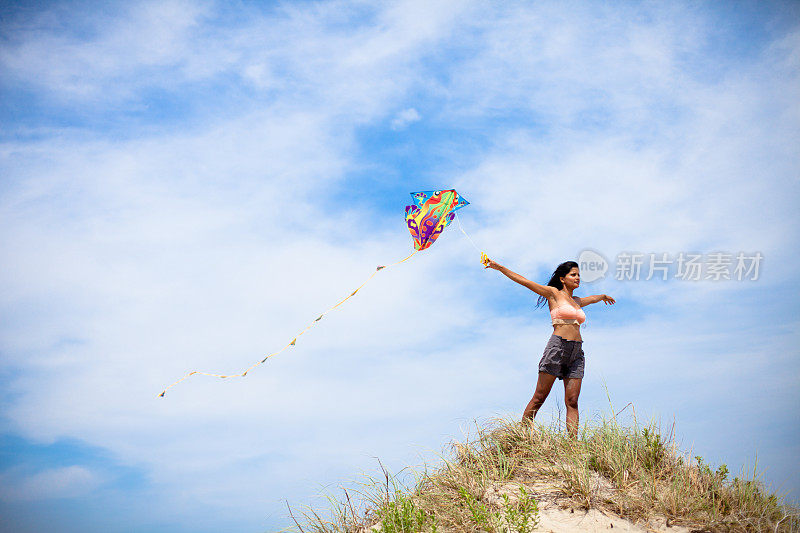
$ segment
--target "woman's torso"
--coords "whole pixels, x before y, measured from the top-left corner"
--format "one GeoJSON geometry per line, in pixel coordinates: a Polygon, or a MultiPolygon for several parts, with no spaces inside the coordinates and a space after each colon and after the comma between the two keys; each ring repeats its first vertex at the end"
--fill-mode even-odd
{"type": "Polygon", "coordinates": [[[580,323],[585,321],[585,314],[582,309],[579,302],[579,298],[560,294],[555,298],[548,300],[551,316],[551,318],[558,317],[566,317],[566,321],[564,318],[556,318],[556,321],[579,322],[579,323],[565,323],[553,324],[553,334],[557,335],[567,340],[582,340],[580,333],[580,323]]]}

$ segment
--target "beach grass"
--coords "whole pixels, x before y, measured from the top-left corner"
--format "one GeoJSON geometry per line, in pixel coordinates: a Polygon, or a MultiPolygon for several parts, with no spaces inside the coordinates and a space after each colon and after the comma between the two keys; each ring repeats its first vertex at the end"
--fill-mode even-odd
{"type": "Polygon", "coordinates": [[[666,526],[683,526],[692,531],[753,531],[800,532],[800,512],[765,487],[755,466],[733,477],[725,464],[713,469],[701,458],[679,450],[674,441],[674,426],[666,431],[653,421],[642,425],[636,420],[635,409],[629,404],[632,420],[621,424],[618,412],[599,416],[592,422],[583,424],[576,439],[570,438],[558,418],[548,425],[501,418],[476,426],[476,436],[463,442],[452,441],[436,467],[426,465],[410,471],[413,479],[407,486],[381,466],[382,474],[377,478],[370,477],[340,496],[327,495],[331,507],[324,513],[309,507],[292,514],[297,532],[317,533],[380,531],[386,533],[429,532],[533,532],[541,518],[540,499],[545,494],[562,508],[596,509],[642,524],[659,517],[666,526]]]}

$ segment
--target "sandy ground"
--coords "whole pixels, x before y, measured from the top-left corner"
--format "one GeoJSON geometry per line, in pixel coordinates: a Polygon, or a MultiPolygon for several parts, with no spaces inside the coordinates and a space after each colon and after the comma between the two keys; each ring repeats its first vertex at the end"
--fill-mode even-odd
{"type": "Polygon", "coordinates": [[[662,532],[689,533],[691,529],[680,526],[666,526],[665,518],[655,519],[646,524],[635,524],[625,519],[605,514],[599,510],[593,509],[587,511],[583,510],[575,510],[569,511],[560,509],[556,506],[549,506],[541,505],[540,510],[540,522],[536,531],[560,533],[608,531],[641,532],[662,532]]]}
{"type": "MultiPolygon", "coordinates": [[[[689,533],[691,529],[681,526],[668,525],[665,517],[655,517],[647,522],[637,524],[608,512],[597,509],[581,509],[571,507],[569,501],[555,484],[543,482],[525,483],[526,491],[538,501],[540,522],[535,531],[561,533],[608,531],[689,533]]],[[[510,482],[489,487],[482,497],[482,501],[489,505],[500,506],[504,502],[503,494],[508,495],[509,501],[514,503],[519,497],[519,483],[510,482]]],[[[599,475],[594,478],[594,494],[600,498],[613,498],[613,487],[599,475]]]]}

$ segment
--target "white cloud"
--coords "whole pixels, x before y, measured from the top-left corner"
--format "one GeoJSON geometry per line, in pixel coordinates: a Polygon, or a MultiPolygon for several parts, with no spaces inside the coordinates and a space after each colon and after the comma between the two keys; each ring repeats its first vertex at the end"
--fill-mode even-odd
{"type": "Polygon", "coordinates": [[[392,129],[396,130],[400,130],[405,128],[412,123],[419,121],[421,117],[417,110],[413,108],[408,108],[397,113],[397,115],[392,119],[391,124],[392,129]]]}
{"type": "Polygon", "coordinates": [[[73,466],[55,468],[25,476],[21,475],[17,472],[5,473],[0,476],[0,499],[11,502],[58,498],[78,498],[84,496],[98,487],[101,483],[101,478],[95,473],[80,465],[71,465],[73,466]]]}
{"type": "Polygon", "coordinates": [[[57,6],[40,14],[30,24],[17,27],[10,34],[11,40],[0,52],[0,63],[10,79],[43,88],[65,100],[85,98],[94,101],[113,95],[130,96],[145,83],[142,78],[151,77],[164,67],[181,67],[189,54],[196,54],[201,50],[191,50],[190,43],[201,20],[208,12],[195,3],[178,0],[163,2],[145,2],[126,5],[125,9],[114,17],[95,12],[90,20],[78,15],[82,26],[91,21],[91,29],[87,32],[71,34],[66,31],[69,20],[76,18],[76,14],[57,6]],[[93,36],[86,39],[86,33],[93,36]]]}
{"type": "MultiPolygon", "coordinates": [[[[243,6],[237,26],[215,26],[215,18],[224,18],[229,7],[223,4],[201,6],[179,0],[170,2],[141,2],[114,17],[97,18],[88,39],[83,35],[70,35],[44,24],[15,29],[8,44],[0,50],[0,64],[9,79],[28,86],[67,107],[93,112],[95,108],[131,110],[132,101],[146,105],[149,91],[168,91],[184,97],[192,86],[203,89],[221,79],[236,80],[239,76],[259,91],[277,91],[280,97],[274,104],[326,115],[347,114],[351,120],[368,120],[387,111],[392,97],[400,98],[408,84],[418,78],[415,67],[421,53],[438,40],[446,37],[463,8],[463,2],[422,3],[409,0],[380,9],[349,2],[336,1],[316,4],[313,9],[286,3],[265,14],[243,6]],[[361,23],[363,15],[374,24],[361,23]]],[[[230,105],[239,113],[255,102],[232,100],[230,105]]],[[[55,8],[40,18],[76,16],[55,8]]],[[[209,102],[199,102],[197,113],[204,114],[209,102]]]]}

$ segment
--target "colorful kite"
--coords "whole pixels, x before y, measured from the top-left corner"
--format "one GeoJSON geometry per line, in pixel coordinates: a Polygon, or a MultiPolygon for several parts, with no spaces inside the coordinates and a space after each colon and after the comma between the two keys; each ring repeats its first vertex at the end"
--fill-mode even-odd
{"type": "Polygon", "coordinates": [[[423,191],[411,193],[415,205],[406,206],[406,221],[414,241],[416,251],[424,250],[431,246],[442,232],[455,217],[455,211],[470,203],[460,197],[455,190],[442,190],[440,191],[423,191]]]}
{"type": "MultiPolygon", "coordinates": [[[[455,211],[470,203],[458,196],[456,190],[441,190],[439,191],[423,191],[411,193],[415,205],[406,206],[406,222],[409,230],[414,240],[415,249],[411,254],[397,262],[386,266],[378,266],[368,279],[346,297],[314,319],[306,328],[293,337],[291,341],[278,351],[267,355],[239,374],[225,375],[194,371],[190,372],[180,379],[162,391],[159,396],[164,397],[167,390],[193,375],[197,374],[221,378],[240,377],[246,376],[249,371],[276,355],[291,347],[296,346],[297,340],[329,312],[338,307],[353,296],[370,280],[381,270],[401,263],[409,259],[415,254],[430,247],[444,230],[456,216],[455,211]]],[[[469,238],[465,231],[461,227],[462,232],[469,238]]],[[[480,260],[484,262],[484,253],[480,260]]]]}

